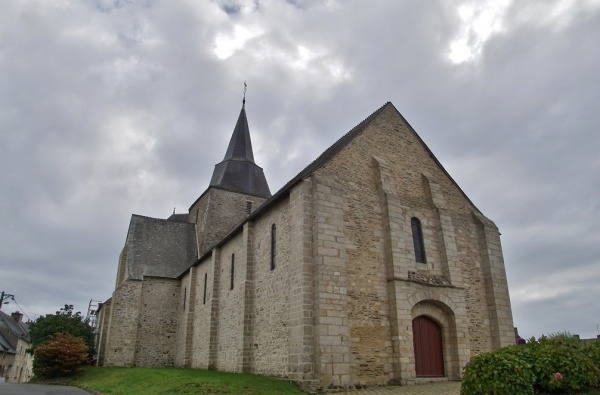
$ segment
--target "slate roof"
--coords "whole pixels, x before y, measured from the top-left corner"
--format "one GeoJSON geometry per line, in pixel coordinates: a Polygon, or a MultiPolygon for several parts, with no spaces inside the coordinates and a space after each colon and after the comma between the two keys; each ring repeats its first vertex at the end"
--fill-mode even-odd
{"type": "Polygon", "coordinates": [[[195,225],[190,223],[141,216],[133,214],[131,219],[126,241],[128,278],[142,280],[144,276],[175,278],[192,263],[196,261],[198,255],[195,225]]]}
{"type": "Polygon", "coordinates": [[[29,326],[27,323],[15,321],[12,316],[1,311],[0,312],[0,351],[4,351],[10,353],[16,353],[16,345],[19,338],[23,338],[28,340],[29,326]]]}
{"type": "MultiPolygon", "coordinates": [[[[331,146],[274,194],[215,246],[218,247],[224,244],[243,229],[243,224],[248,221],[254,221],[267,211],[274,205],[283,199],[288,195],[291,188],[326,164],[333,158],[354,139],[376,118],[387,108],[391,107],[397,114],[408,126],[434,161],[473,207],[477,209],[466,194],[462,190],[442,165],[429,148],[412,127],[390,101],[386,103],[361,122],[338,140],[331,146]]],[[[200,257],[196,263],[198,263],[211,255],[212,251],[207,251],[204,255],[200,257]]],[[[178,276],[180,277],[188,270],[186,269],[178,276]]]]}
{"type": "Polygon", "coordinates": [[[232,191],[255,196],[266,197],[270,197],[271,194],[262,168],[257,165],[254,161],[253,153],[249,129],[245,109],[245,105],[243,105],[226,152],[223,161],[216,165],[210,182],[209,187],[216,187],[232,191]]]}
{"type": "Polygon", "coordinates": [[[189,213],[184,213],[178,214],[174,213],[169,217],[166,219],[170,221],[183,222],[189,222],[189,213]]]}

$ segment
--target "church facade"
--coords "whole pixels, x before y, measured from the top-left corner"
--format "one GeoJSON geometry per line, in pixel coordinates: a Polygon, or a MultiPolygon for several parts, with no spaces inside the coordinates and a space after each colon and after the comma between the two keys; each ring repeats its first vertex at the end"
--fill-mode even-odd
{"type": "Polygon", "coordinates": [[[161,219],[133,215],[119,262],[115,291],[98,312],[98,364],[109,366],[174,366],[282,376],[310,389],[362,385],[408,384],[435,377],[460,379],[463,366],[474,355],[515,343],[512,315],[498,228],[475,207],[392,103],[386,103],[335,143],[272,196],[262,170],[254,161],[244,104],[223,161],[216,166],[208,189],[191,205],[189,212],[161,219]]]}

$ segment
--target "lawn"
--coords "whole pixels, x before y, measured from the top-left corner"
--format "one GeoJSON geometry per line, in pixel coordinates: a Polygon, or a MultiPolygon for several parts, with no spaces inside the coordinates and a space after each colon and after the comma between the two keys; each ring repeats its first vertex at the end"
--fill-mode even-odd
{"type": "Polygon", "coordinates": [[[82,375],[76,379],[60,380],[69,385],[75,385],[82,388],[96,391],[105,395],[157,395],[216,394],[306,394],[290,382],[251,374],[242,374],[180,368],[127,368],[105,367],[87,367],[82,375]]]}

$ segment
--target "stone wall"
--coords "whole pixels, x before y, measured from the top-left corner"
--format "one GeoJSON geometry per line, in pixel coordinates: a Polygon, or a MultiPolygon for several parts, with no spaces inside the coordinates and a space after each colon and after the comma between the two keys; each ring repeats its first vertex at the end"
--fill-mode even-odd
{"type": "Polygon", "coordinates": [[[247,209],[247,202],[251,202],[251,212],[260,206],[266,199],[264,198],[233,192],[222,189],[211,187],[190,207],[190,221],[196,224],[199,250],[201,255],[207,251],[221,240],[248,216],[247,209]]]}
{"type": "MultiPolygon", "coordinates": [[[[412,308],[402,301],[418,290],[411,283],[419,283],[418,287],[436,291],[426,292],[419,289],[424,298],[436,296],[435,303],[444,304],[438,299],[451,300],[454,307],[441,309],[455,322],[445,330],[455,332],[449,335],[457,349],[445,357],[452,377],[460,374],[460,367],[471,353],[469,338],[478,339],[476,353],[506,343],[509,337],[504,334],[513,328],[499,241],[489,241],[498,231],[487,218],[485,230],[475,224],[474,215],[483,217],[436,162],[397,111],[391,106],[386,108],[365,130],[322,168],[315,173],[316,177],[342,189],[341,202],[344,210],[335,217],[343,223],[343,247],[333,251],[324,250],[318,255],[339,254],[345,248],[348,318],[352,356],[351,381],[355,384],[385,384],[390,381],[408,382],[414,379],[414,360],[411,329],[412,308]],[[425,264],[415,262],[410,220],[415,216],[421,221],[427,260],[425,264]],[[491,295],[501,295],[500,302],[491,303],[498,313],[496,335],[485,327],[491,321],[490,300],[498,300],[491,295]],[[486,259],[481,252],[491,246],[496,248],[487,255],[489,269],[482,268],[486,259]],[[456,332],[464,329],[465,340],[458,342],[456,332]]],[[[333,193],[329,200],[340,195],[333,193]]],[[[323,311],[315,310],[322,317],[323,311]]]]}
{"type": "Polygon", "coordinates": [[[142,293],[142,281],[136,280],[125,280],[113,291],[112,301],[110,305],[109,321],[106,347],[105,352],[105,366],[135,366],[135,348],[137,341],[137,337],[139,317],[142,309],[141,301],[142,293]]]}
{"type": "Polygon", "coordinates": [[[105,361],[106,345],[110,318],[109,317],[110,312],[111,308],[112,299],[108,299],[105,303],[104,302],[98,312],[95,342],[97,357],[98,365],[100,366],[104,365],[105,361]]]}
{"type": "Polygon", "coordinates": [[[145,277],[142,283],[140,309],[137,326],[137,334],[135,352],[135,366],[154,367],[174,366],[177,346],[177,333],[179,304],[180,284],[179,280],[150,277],[145,277]]]}
{"type": "Polygon", "coordinates": [[[289,296],[289,291],[292,284],[289,276],[290,266],[289,252],[290,240],[289,204],[286,200],[276,206],[254,223],[253,227],[254,231],[254,307],[252,314],[254,321],[253,344],[254,373],[282,376],[288,376],[288,351],[289,296]],[[275,268],[271,271],[271,232],[275,224],[276,243],[275,268]]]}

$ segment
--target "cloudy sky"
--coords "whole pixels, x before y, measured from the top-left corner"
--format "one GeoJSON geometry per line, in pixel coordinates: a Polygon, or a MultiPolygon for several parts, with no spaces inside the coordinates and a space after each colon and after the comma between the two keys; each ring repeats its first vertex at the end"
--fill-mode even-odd
{"type": "Polygon", "coordinates": [[[85,313],[90,300],[107,300],[113,290],[117,263],[132,213],[161,218],[186,210],[207,186],[215,164],[221,161],[241,106],[244,80],[248,82],[247,109],[257,163],[263,167],[273,193],[331,144],[387,101],[393,102],[480,210],[500,227],[515,321],[523,337],[564,330],[595,338],[600,320],[600,154],[600,0],[467,0],[445,1],[260,0],[174,1],[134,0],[2,0],[0,8],[0,289],[16,296],[3,311],[23,310],[32,319],[69,303],[85,313]]]}

